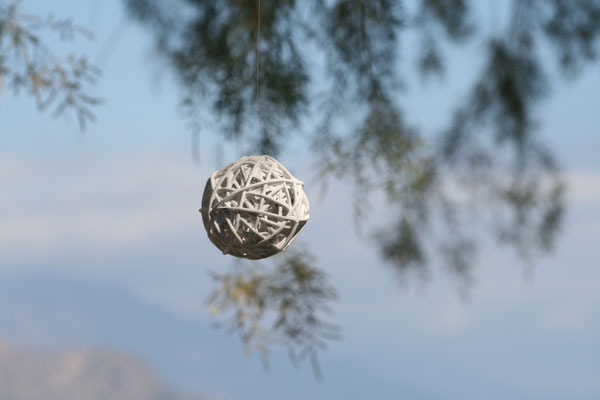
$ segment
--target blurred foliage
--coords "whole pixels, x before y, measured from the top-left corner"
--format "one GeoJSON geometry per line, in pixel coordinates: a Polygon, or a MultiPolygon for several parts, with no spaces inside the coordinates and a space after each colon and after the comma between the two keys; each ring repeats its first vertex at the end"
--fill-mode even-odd
{"type": "MultiPolygon", "coordinates": [[[[204,120],[216,118],[225,139],[245,144],[245,151],[275,155],[289,150],[285,143],[294,135],[307,137],[317,164],[317,173],[325,184],[330,177],[350,180],[356,186],[354,202],[357,226],[365,223],[372,200],[379,202],[378,209],[386,208],[389,220],[382,229],[375,226],[374,243],[401,279],[410,271],[423,278],[429,277],[431,260],[441,262],[457,279],[464,294],[473,280],[473,269],[482,232],[490,232],[500,243],[512,246],[525,261],[551,249],[561,226],[564,204],[564,188],[559,167],[551,150],[545,146],[536,112],[541,101],[551,94],[558,74],[571,79],[597,59],[600,30],[600,0],[522,0],[490,1],[488,6],[510,6],[510,14],[498,29],[480,29],[485,23],[477,20],[475,0],[233,0],[123,0],[130,16],[151,31],[158,52],[174,72],[182,87],[181,107],[192,120],[195,136],[204,120]],[[445,77],[445,53],[460,45],[474,42],[484,48],[467,95],[453,102],[453,117],[440,132],[424,132],[401,107],[407,73],[403,73],[400,41],[417,39],[414,63],[421,78],[445,77]],[[555,66],[540,54],[551,51],[555,53],[555,66]]],[[[308,251],[291,248],[269,267],[259,263],[240,264],[230,273],[213,275],[218,287],[208,301],[212,311],[222,318],[221,323],[239,334],[249,350],[256,350],[266,359],[272,344],[287,346],[293,359],[311,359],[317,372],[316,355],[328,339],[337,338],[337,328],[321,319],[336,294],[308,251]]],[[[54,115],[73,109],[82,128],[94,118],[92,109],[100,100],[87,94],[101,72],[82,56],[58,57],[42,39],[41,32],[55,32],[63,41],[90,34],[67,19],[44,18],[20,13],[19,2],[0,3],[0,90],[25,91],[35,99],[39,109],[54,108],[54,115]]]]}
{"type": "MultiPolygon", "coordinates": [[[[224,137],[246,145],[245,151],[276,155],[287,150],[285,144],[290,135],[304,135],[311,143],[319,177],[326,183],[329,177],[349,179],[355,184],[356,221],[363,225],[370,202],[377,198],[393,220],[375,231],[374,242],[401,279],[409,270],[424,278],[430,275],[431,260],[442,262],[457,279],[461,292],[466,293],[471,283],[481,232],[489,232],[502,244],[512,246],[525,261],[551,249],[561,225],[564,206],[564,186],[555,156],[544,144],[536,111],[541,100],[550,95],[559,70],[568,79],[596,60],[600,30],[600,0],[512,0],[500,3],[510,7],[510,14],[498,29],[480,29],[472,0],[313,0],[302,2],[291,0],[259,0],[215,0],[123,0],[132,18],[148,28],[154,37],[157,51],[172,68],[183,89],[182,105],[191,118],[218,118],[224,137]],[[484,48],[468,94],[453,102],[454,115],[441,132],[423,132],[417,124],[411,124],[399,104],[405,93],[400,65],[400,38],[415,38],[419,44],[414,61],[423,80],[435,75],[445,77],[445,52],[454,45],[476,42],[484,48]],[[542,58],[541,51],[555,51],[557,69],[542,58]]],[[[287,274],[294,278],[293,257],[268,273],[250,268],[216,278],[219,286],[211,300],[219,313],[228,308],[236,309],[232,326],[251,347],[257,347],[258,331],[269,306],[277,313],[283,302],[277,283],[287,274]]],[[[300,311],[297,326],[275,325],[265,331],[293,343],[312,326],[300,311]]],[[[290,290],[290,300],[306,301],[313,292],[290,290]]],[[[330,299],[317,290],[316,299],[330,299]]]]}
{"type": "Polygon", "coordinates": [[[231,331],[239,333],[248,352],[257,351],[267,366],[270,348],[274,345],[282,345],[287,347],[292,361],[298,361],[307,358],[311,361],[315,375],[320,376],[317,355],[318,351],[326,349],[326,341],[339,338],[339,328],[321,319],[320,314],[332,312],[328,303],[337,298],[336,290],[328,283],[326,274],[313,266],[313,257],[305,250],[290,249],[283,254],[277,256],[279,263],[271,270],[255,262],[241,262],[229,273],[212,275],[218,286],[208,299],[209,308],[212,314],[222,319],[218,324],[224,326],[231,331]]]}
{"type": "Polygon", "coordinates": [[[77,35],[91,39],[91,33],[75,24],[69,19],[58,19],[51,15],[45,18],[21,12],[19,1],[15,1],[7,5],[0,1],[0,93],[6,88],[13,91],[16,96],[22,89],[35,99],[38,109],[42,110],[52,107],[54,117],[70,109],[75,112],[81,129],[85,129],[86,124],[95,119],[92,108],[100,103],[100,99],[89,94],[89,86],[95,84],[100,74],[99,69],[92,65],[85,56],[70,54],[64,57],[58,57],[41,37],[45,31],[55,32],[62,41],[73,41],[77,35]]]}

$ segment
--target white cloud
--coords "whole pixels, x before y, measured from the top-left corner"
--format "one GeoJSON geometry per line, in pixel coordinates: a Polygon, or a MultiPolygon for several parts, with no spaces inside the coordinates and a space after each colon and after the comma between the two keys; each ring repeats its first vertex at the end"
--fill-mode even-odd
{"type": "MultiPolygon", "coordinates": [[[[82,156],[50,163],[37,159],[19,159],[15,157],[4,157],[0,162],[0,190],[3,194],[0,200],[0,249],[4,252],[26,251],[38,253],[65,250],[74,245],[95,248],[114,248],[143,244],[162,237],[172,236],[198,227],[202,220],[197,212],[206,178],[210,172],[208,168],[198,169],[187,157],[161,156],[155,154],[142,157],[103,158],[96,156],[89,160],[82,156]]],[[[600,204],[600,171],[574,171],[567,174],[571,206],[600,204]]],[[[318,215],[319,202],[313,202],[314,215],[318,215]]],[[[347,233],[354,236],[354,229],[347,233]]],[[[343,210],[350,216],[351,210],[343,210]]],[[[336,195],[330,191],[328,197],[336,195]]]]}
{"type": "Polygon", "coordinates": [[[12,253],[45,255],[78,247],[89,249],[105,249],[129,247],[148,243],[161,238],[174,236],[201,227],[201,219],[197,211],[200,206],[202,191],[208,172],[195,167],[189,159],[179,160],[174,157],[161,157],[152,156],[142,158],[102,159],[97,157],[91,161],[70,160],[49,164],[34,160],[3,159],[0,168],[0,186],[2,194],[0,216],[0,251],[4,254],[12,253]]]}
{"type": "Polygon", "coordinates": [[[581,170],[579,171],[572,171],[566,175],[566,179],[568,186],[568,199],[578,205],[595,205],[600,203],[600,171],[588,170],[581,170]]]}

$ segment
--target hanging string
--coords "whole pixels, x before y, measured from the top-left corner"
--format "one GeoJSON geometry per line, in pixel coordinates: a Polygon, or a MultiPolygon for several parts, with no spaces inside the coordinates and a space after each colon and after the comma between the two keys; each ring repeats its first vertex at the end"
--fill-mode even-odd
{"type": "Polygon", "coordinates": [[[259,79],[260,57],[260,28],[261,20],[260,22],[261,10],[260,6],[261,4],[261,0],[258,0],[257,26],[256,54],[256,100],[257,120],[260,121],[259,106],[259,79]]]}

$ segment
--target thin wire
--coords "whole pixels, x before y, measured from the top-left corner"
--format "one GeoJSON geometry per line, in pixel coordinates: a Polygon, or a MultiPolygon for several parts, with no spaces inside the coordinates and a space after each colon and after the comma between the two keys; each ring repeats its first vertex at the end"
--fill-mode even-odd
{"type": "Polygon", "coordinates": [[[260,120],[259,107],[259,79],[260,57],[260,16],[261,12],[260,7],[262,1],[258,0],[258,4],[257,27],[257,34],[256,57],[256,102],[257,116],[260,120]]]}

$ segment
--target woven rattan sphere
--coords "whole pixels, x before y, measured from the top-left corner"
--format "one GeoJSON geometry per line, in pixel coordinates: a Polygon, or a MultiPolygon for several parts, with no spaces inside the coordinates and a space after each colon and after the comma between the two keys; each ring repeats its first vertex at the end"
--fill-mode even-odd
{"type": "Polygon", "coordinates": [[[213,173],[207,183],[203,195],[201,211],[205,228],[211,242],[225,254],[251,259],[262,259],[273,255],[285,249],[291,242],[309,218],[309,203],[303,189],[304,183],[293,176],[276,160],[269,155],[244,157],[213,173]]]}

